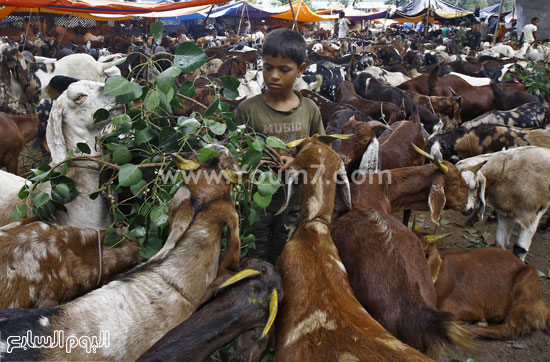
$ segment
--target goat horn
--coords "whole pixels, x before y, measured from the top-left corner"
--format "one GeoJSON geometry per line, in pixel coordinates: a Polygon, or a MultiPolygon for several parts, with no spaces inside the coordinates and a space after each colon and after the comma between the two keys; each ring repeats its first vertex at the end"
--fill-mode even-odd
{"type": "Polygon", "coordinates": [[[443,165],[438,159],[434,157],[433,160],[434,164],[445,174],[449,171],[447,166],[443,165]]]}
{"type": "Polygon", "coordinates": [[[352,137],[354,135],[352,134],[334,134],[332,135],[320,135],[316,138],[320,141],[324,143],[329,144],[333,141],[338,139],[342,140],[346,140],[352,137]]]}
{"type": "Polygon", "coordinates": [[[246,269],[241,271],[240,271],[232,276],[221,284],[218,288],[218,290],[224,288],[233,284],[237,283],[237,282],[247,278],[251,278],[261,274],[259,271],[252,269],[246,269]]]}
{"type": "Polygon", "coordinates": [[[413,143],[411,143],[411,145],[416,152],[425,157],[429,160],[433,162],[435,158],[431,155],[425,151],[421,149],[413,143]]]}
{"type": "Polygon", "coordinates": [[[416,217],[415,217],[413,221],[412,230],[417,231],[421,230],[420,229],[420,224],[419,226],[418,221],[416,217]]]}
{"type": "Polygon", "coordinates": [[[224,176],[232,183],[237,184],[242,182],[244,178],[248,176],[248,172],[243,171],[235,172],[235,171],[228,168],[226,168],[223,172],[224,176]]]}
{"type": "Polygon", "coordinates": [[[195,170],[197,169],[201,166],[198,162],[191,160],[184,159],[184,158],[177,154],[171,154],[173,160],[177,167],[183,170],[195,170]]]}
{"type": "Polygon", "coordinates": [[[470,167],[467,169],[469,170],[475,174],[489,161],[487,160],[485,160],[478,164],[470,167]]]}
{"type": "Polygon", "coordinates": [[[422,155],[432,162],[445,174],[448,172],[448,167],[444,165],[436,158],[418,147],[413,143],[411,143],[412,146],[414,150],[418,153],[422,155]]]}
{"type": "Polygon", "coordinates": [[[264,338],[268,333],[275,320],[278,309],[278,297],[276,289],[274,288],[271,294],[269,309],[269,317],[265,327],[261,335],[260,339],[264,338]]]}
{"type": "Polygon", "coordinates": [[[452,234],[448,233],[447,234],[431,235],[425,235],[424,238],[430,243],[435,243],[439,240],[444,238],[452,234]]]}
{"type": "Polygon", "coordinates": [[[286,144],[287,148],[294,148],[296,147],[306,140],[306,138],[300,138],[302,139],[295,140],[290,142],[286,144]]]}

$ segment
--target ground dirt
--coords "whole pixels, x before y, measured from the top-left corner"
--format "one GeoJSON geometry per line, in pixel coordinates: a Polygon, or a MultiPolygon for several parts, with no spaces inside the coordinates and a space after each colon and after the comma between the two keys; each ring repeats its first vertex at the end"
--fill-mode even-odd
{"type": "MultiPolygon", "coordinates": [[[[514,341],[477,340],[478,347],[475,351],[469,353],[461,350],[455,351],[448,351],[439,358],[439,362],[459,361],[470,362],[519,361],[523,362],[550,361],[550,336],[540,331],[521,337],[514,341]]],[[[442,225],[436,229],[434,224],[429,221],[429,212],[413,212],[421,222],[426,221],[420,228],[430,233],[441,234],[451,233],[451,235],[439,241],[441,247],[465,248],[489,246],[494,245],[497,222],[494,217],[479,222],[472,228],[464,228],[467,218],[458,212],[446,210],[443,216],[442,225]]],[[[539,229],[535,236],[526,261],[547,276],[550,271],[550,229],[546,231],[539,229]]],[[[550,279],[546,276],[540,278],[543,297],[547,305],[550,306],[550,279]]],[[[517,225],[512,237],[513,242],[517,239],[517,225]]],[[[541,225],[545,223],[547,216],[541,221],[541,225]]]]}

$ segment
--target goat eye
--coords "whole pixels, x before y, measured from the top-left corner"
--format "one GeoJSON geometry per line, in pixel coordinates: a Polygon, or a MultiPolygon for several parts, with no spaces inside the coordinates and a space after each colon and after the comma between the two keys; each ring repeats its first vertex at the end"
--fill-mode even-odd
{"type": "Polygon", "coordinates": [[[81,94],[77,96],[74,101],[75,103],[79,103],[83,101],[86,96],[85,94],[81,94]]]}

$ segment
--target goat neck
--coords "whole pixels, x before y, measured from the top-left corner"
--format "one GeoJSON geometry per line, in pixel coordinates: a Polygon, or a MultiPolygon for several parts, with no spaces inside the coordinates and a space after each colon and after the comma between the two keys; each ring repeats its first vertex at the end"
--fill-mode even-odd
{"type": "Polygon", "coordinates": [[[318,219],[327,224],[330,224],[334,206],[336,191],[336,177],[343,171],[343,163],[339,156],[327,145],[314,138],[306,141],[289,169],[289,196],[291,186],[294,180],[300,175],[303,177],[302,196],[301,206],[299,215],[297,219],[297,226],[313,220],[318,219]]]}

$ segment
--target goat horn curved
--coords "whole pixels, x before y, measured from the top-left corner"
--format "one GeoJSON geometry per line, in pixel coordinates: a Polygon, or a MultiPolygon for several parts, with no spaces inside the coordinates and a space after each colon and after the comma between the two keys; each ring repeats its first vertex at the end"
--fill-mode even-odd
{"type": "Polygon", "coordinates": [[[234,284],[241,280],[254,277],[262,273],[259,271],[252,269],[246,269],[241,271],[240,271],[232,276],[221,284],[218,288],[218,290],[234,284]]]}
{"type": "Polygon", "coordinates": [[[443,165],[438,159],[434,157],[433,160],[434,164],[445,174],[449,171],[447,166],[443,165]]]}
{"type": "Polygon", "coordinates": [[[442,239],[452,234],[448,233],[447,234],[431,235],[425,235],[424,238],[430,243],[434,243],[441,239],[442,239]]]}
{"type": "Polygon", "coordinates": [[[411,143],[411,145],[416,152],[422,155],[432,162],[445,174],[448,172],[448,167],[442,164],[438,159],[421,149],[413,143],[411,143]]]}
{"type": "Polygon", "coordinates": [[[434,157],[425,151],[421,149],[413,143],[411,143],[412,148],[418,153],[423,156],[427,158],[429,160],[433,162],[434,161],[434,157]]]}
{"type": "Polygon", "coordinates": [[[171,154],[173,160],[177,167],[183,170],[195,170],[197,169],[201,166],[198,162],[191,160],[184,159],[184,158],[177,154],[171,154]]]}
{"type": "Polygon", "coordinates": [[[278,297],[276,289],[273,289],[270,300],[269,311],[269,315],[268,320],[261,335],[260,339],[264,338],[268,333],[275,320],[277,312],[278,312],[278,297]]]}
{"type": "Polygon", "coordinates": [[[306,140],[306,138],[300,138],[302,139],[295,140],[290,142],[286,144],[287,148],[294,148],[296,147],[306,140]]]}
{"type": "Polygon", "coordinates": [[[470,167],[467,169],[469,170],[475,174],[489,161],[487,160],[485,160],[480,163],[470,167]]]}
{"type": "Polygon", "coordinates": [[[333,134],[331,135],[320,135],[316,138],[320,141],[324,143],[329,144],[333,141],[338,139],[343,140],[345,140],[350,138],[354,135],[352,134],[333,134]]]}

